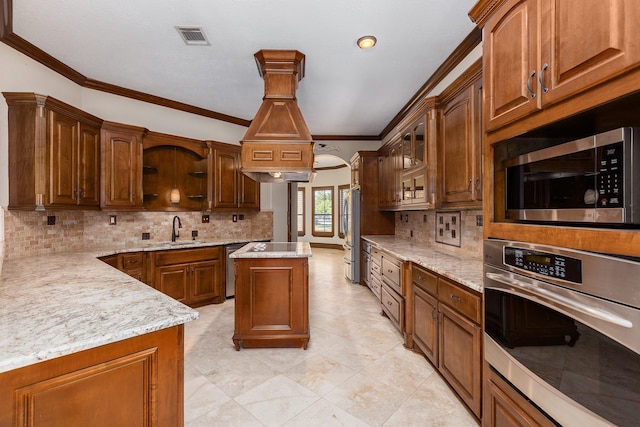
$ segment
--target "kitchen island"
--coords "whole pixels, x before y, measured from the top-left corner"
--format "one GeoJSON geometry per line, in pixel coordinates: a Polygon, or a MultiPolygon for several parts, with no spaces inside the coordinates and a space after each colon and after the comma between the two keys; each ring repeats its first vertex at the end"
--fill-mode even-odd
{"type": "Polygon", "coordinates": [[[27,425],[38,426],[117,425],[183,426],[183,395],[184,323],[198,318],[197,312],[85,253],[65,253],[7,259],[3,259],[0,253],[0,426],[27,425]]]}
{"type": "Polygon", "coordinates": [[[308,258],[312,255],[309,242],[277,242],[271,243],[251,242],[229,256],[235,261],[236,279],[235,312],[235,328],[233,339],[236,350],[241,348],[284,347],[301,347],[306,350],[310,338],[309,327],[308,292],[308,258]]]}

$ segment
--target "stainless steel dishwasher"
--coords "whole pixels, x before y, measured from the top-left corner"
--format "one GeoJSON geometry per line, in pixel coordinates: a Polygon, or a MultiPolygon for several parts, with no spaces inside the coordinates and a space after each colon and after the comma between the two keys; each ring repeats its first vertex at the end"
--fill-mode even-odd
{"type": "Polygon", "coordinates": [[[245,242],[241,243],[230,244],[225,246],[226,264],[226,298],[230,298],[234,297],[235,293],[235,272],[234,263],[233,259],[228,258],[230,254],[239,249],[249,242],[245,242]]]}

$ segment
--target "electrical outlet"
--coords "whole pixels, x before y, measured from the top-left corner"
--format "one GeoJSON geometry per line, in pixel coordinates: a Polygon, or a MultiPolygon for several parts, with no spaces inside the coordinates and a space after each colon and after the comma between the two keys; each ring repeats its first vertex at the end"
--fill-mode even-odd
{"type": "Polygon", "coordinates": [[[210,216],[208,215],[202,215],[202,223],[209,223],[210,221],[210,216]]]}
{"type": "Polygon", "coordinates": [[[47,225],[55,225],[56,219],[56,217],[52,215],[51,216],[47,216],[47,225]]]}
{"type": "Polygon", "coordinates": [[[142,232],[142,240],[150,240],[150,233],[148,232],[142,232]]]}
{"type": "Polygon", "coordinates": [[[483,226],[483,216],[481,215],[476,215],[476,225],[479,226],[483,226]]]}
{"type": "Polygon", "coordinates": [[[241,221],[245,219],[244,214],[239,214],[239,220],[241,220],[241,221]]]}
{"type": "Polygon", "coordinates": [[[410,230],[410,237],[413,237],[413,230],[410,230]]]}
{"type": "Polygon", "coordinates": [[[233,222],[237,222],[238,218],[237,214],[233,214],[232,216],[232,220],[233,222]]]}
{"type": "Polygon", "coordinates": [[[109,224],[112,225],[116,225],[117,223],[117,216],[115,215],[110,215],[109,218],[109,224]]]}
{"type": "Polygon", "coordinates": [[[193,239],[196,240],[194,239],[198,237],[198,231],[196,230],[192,230],[191,234],[193,239]]]}

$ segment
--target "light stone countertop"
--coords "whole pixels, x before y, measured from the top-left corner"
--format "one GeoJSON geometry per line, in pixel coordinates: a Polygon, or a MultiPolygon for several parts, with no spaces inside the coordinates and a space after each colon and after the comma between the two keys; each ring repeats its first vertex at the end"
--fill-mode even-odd
{"type": "Polygon", "coordinates": [[[428,245],[413,242],[390,235],[367,235],[361,237],[404,261],[410,261],[450,279],[478,292],[483,293],[483,264],[481,253],[476,257],[459,255],[448,252],[446,248],[436,244],[428,245]]]}
{"type": "Polygon", "coordinates": [[[140,241],[138,244],[124,248],[115,248],[111,247],[95,249],[90,250],[95,257],[107,256],[120,253],[137,252],[141,251],[146,252],[178,249],[201,248],[206,247],[221,246],[238,243],[259,242],[267,241],[267,239],[263,240],[253,240],[249,239],[239,240],[238,239],[232,240],[227,239],[213,240],[185,240],[187,239],[174,242],[166,241],[167,242],[145,241],[140,241]]]}
{"type": "Polygon", "coordinates": [[[309,242],[251,242],[231,254],[229,258],[240,258],[244,259],[249,258],[303,258],[312,256],[311,248],[309,242]]]}
{"type": "Polygon", "coordinates": [[[185,323],[198,318],[198,312],[100,261],[95,257],[103,253],[60,253],[11,259],[0,259],[0,373],[46,360],[133,337],[185,323]]]}

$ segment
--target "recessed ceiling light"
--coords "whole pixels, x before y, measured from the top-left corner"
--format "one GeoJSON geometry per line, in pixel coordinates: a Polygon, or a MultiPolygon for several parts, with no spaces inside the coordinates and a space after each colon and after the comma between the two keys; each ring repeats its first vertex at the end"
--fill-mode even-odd
{"type": "Polygon", "coordinates": [[[375,45],[377,41],[376,37],[375,37],[371,35],[367,35],[362,37],[357,40],[357,45],[362,49],[369,49],[375,46],[375,45]]]}

